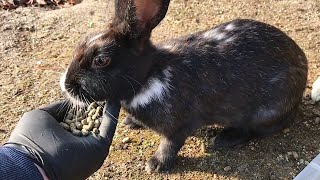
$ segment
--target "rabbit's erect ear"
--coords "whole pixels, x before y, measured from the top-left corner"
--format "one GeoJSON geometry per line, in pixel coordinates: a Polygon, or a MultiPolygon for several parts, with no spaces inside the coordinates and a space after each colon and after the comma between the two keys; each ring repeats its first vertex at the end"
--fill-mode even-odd
{"type": "Polygon", "coordinates": [[[115,0],[115,18],[112,25],[123,33],[127,33],[130,39],[134,39],[140,41],[143,39],[149,39],[151,32],[160,22],[165,16],[168,9],[169,4],[170,0],[115,0]]]}
{"type": "Polygon", "coordinates": [[[165,16],[167,11],[170,0],[134,0],[134,5],[135,5],[137,21],[138,29],[151,32],[152,29],[156,27],[165,16]]]}

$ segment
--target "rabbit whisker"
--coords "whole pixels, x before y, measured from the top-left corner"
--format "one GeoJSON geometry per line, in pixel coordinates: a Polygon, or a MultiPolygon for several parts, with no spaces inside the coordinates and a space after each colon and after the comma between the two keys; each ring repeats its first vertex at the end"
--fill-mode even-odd
{"type": "Polygon", "coordinates": [[[125,79],[130,85],[132,88],[134,95],[136,95],[136,93],[132,84],[127,78],[121,75],[121,77],[125,79]]]}
{"type": "Polygon", "coordinates": [[[133,80],[142,87],[143,87],[141,83],[135,79],[127,75],[124,74],[122,75],[133,80]]]}

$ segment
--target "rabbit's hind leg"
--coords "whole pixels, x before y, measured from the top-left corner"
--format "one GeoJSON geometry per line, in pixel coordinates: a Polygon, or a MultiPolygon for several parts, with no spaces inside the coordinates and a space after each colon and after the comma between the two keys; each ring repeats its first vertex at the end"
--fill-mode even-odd
{"type": "Polygon", "coordinates": [[[217,150],[225,148],[231,148],[238,147],[245,144],[253,139],[262,138],[266,137],[275,133],[287,127],[292,123],[296,116],[297,112],[299,108],[299,103],[297,103],[292,109],[286,112],[280,111],[282,110],[268,109],[264,108],[262,113],[261,107],[253,116],[251,121],[247,121],[242,127],[229,127],[222,130],[221,133],[216,136],[213,143],[213,149],[217,150]]]}
{"type": "Polygon", "coordinates": [[[227,149],[228,148],[240,147],[240,146],[245,144],[255,137],[254,136],[254,135],[250,133],[250,132],[246,130],[241,128],[236,128],[231,127],[223,129],[216,137],[215,137],[212,148],[215,150],[227,149]]]}

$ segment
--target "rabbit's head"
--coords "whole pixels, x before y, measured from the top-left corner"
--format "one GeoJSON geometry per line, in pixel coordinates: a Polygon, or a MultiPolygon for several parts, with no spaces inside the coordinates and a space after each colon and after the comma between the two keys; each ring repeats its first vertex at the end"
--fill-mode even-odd
{"type": "Polygon", "coordinates": [[[108,29],[102,32],[93,34],[86,37],[79,45],[75,51],[73,59],[63,76],[61,77],[60,84],[62,91],[65,91],[71,100],[80,102],[91,101],[96,101],[112,99],[119,100],[131,97],[146,78],[152,64],[151,54],[155,50],[150,41],[151,32],[160,22],[164,17],[168,8],[169,0],[115,0],[115,16],[108,29]]]}

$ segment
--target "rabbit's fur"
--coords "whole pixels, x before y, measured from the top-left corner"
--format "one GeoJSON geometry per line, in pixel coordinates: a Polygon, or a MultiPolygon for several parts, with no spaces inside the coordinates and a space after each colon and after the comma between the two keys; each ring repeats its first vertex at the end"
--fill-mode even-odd
{"type": "Polygon", "coordinates": [[[157,151],[148,162],[146,167],[147,171],[158,171],[170,169],[178,152],[183,145],[187,137],[203,125],[218,124],[226,128],[215,138],[215,148],[230,147],[244,143],[254,138],[269,135],[282,129],[291,123],[295,117],[306,85],[307,75],[307,61],[303,52],[294,41],[278,29],[270,25],[252,20],[240,19],[225,23],[211,29],[175,39],[166,41],[154,46],[149,39],[152,30],[165,16],[170,0],[156,0],[152,1],[144,0],[120,0],[115,3],[116,9],[115,17],[109,28],[103,32],[89,36],[82,41],[76,51],[74,58],[61,81],[62,88],[66,90],[73,101],[77,99],[83,102],[95,100],[121,100],[122,107],[132,116],[127,119],[128,124],[136,122],[151,129],[162,136],[161,142],[157,151]]]}

